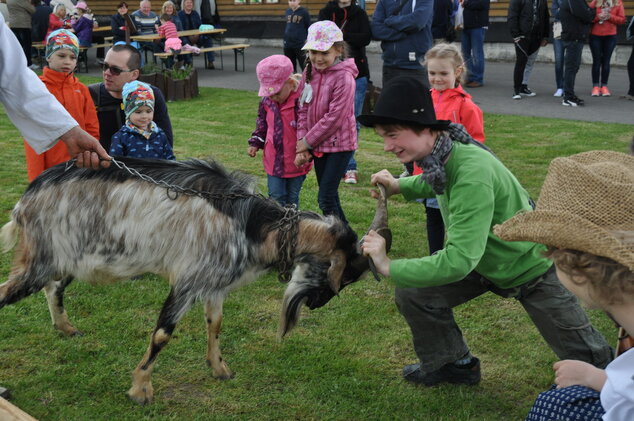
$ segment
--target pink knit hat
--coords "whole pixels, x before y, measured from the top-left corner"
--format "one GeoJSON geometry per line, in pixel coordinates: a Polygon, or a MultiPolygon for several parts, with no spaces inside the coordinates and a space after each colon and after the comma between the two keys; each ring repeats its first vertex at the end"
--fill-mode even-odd
{"type": "Polygon", "coordinates": [[[260,61],[256,68],[256,74],[260,84],[260,88],[258,94],[261,97],[267,97],[277,93],[281,90],[284,84],[290,77],[293,73],[294,67],[289,58],[283,55],[272,55],[260,61]]]}
{"type": "Polygon", "coordinates": [[[307,42],[302,48],[302,50],[312,50],[324,52],[329,50],[335,42],[343,41],[343,33],[333,21],[326,20],[324,21],[319,21],[311,25],[308,29],[307,42]]]}

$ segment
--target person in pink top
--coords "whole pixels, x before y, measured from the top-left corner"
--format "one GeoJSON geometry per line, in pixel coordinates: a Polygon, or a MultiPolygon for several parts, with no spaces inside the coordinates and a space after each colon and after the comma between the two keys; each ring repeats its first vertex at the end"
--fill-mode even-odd
{"type": "Polygon", "coordinates": [[[590,7],[595,9],[595,17],[592,25],[589,39],[589,43],[593,59],[592,68],[592,78],[593,88],[590,94],[594,97],[611,95],[607,85],[610,71],[610,60],[617,42],[617,25],[623,25],[625,22],[624,6],[621,0],[594,0],[590,3],[590,7]]]}
{"type": "Polygon", "coordinates": [[[304,70],[303,78],[304,86],[300,100],[296,164],[301,165],[313,158],[316,176],[319,187],[318,200],[319,207],[324,215],[334,215],[347,222],[338,194],[339,184],[346,171],[349,160],[357,146],[356,122],[354,112],[355,78],[359,74],[353,58],[345,59],[345,45],[342,32],[333,21],[319,21],[309,27],[307,41],[302,50],[308,50],[309,62],[304,70]]]}
{"type": "Polygon", "coordinates": [[[252,157],[256,156],[258,150],[263,149],[263,162],[267,178],[269,196],[282,205],[294,205],[299,208],[299,194],[307,173],[311,170],[312,164],[308,163],[298,166],[294,165],[297,136],[298,104],[301,91],[299,89],[299,75],[295,76],[293,64],[289,58],[283,55],[273,55],[260,61],[256,68],[256,74],[260,84],[259,95],[262,99],[259,106],[256,128],[248,142],[248,155],[252,157]]]}
{"type": "MultiPolygon", "coordinates": [[[[472,100],[470,95],[464,91],[461,85],[464,68],[464,61],[460,51],[454,44],[439,43],[426,53],[422,64],[427,70],[429,83],[435,112],[438,119],[446,120],[463,125],[472,138],[482,143],[485,139],[483,117],[482,111],[472,100]]],[[[442,249],[444,245],[445,230],[443,221],[438,204],[436,199],[425,199],[427,236],[430,255],[442,249]]],[[[420,174],[422,171],[415,164],[414,169],[414,175],[420,174]]]]}

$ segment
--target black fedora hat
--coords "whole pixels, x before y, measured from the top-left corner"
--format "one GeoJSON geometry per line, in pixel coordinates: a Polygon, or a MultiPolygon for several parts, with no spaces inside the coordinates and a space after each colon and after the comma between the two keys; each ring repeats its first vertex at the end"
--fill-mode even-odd
{"type": "Polygon", "coordinates": [[[451,122],[447,120],[437,120],[435,113],[431,96],[429,89],[419,80],[409,76],[398,76],[387,82],[383,88],[372,114],[361,115],[356,119],[365,126],[372,127],[377,124],[394,124],[415,125],[437,130],[446,130],[451,122]]]}

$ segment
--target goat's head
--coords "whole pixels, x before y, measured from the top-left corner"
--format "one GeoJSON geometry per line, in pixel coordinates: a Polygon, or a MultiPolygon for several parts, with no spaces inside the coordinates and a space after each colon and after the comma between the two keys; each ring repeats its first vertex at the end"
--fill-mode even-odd
{"type": "MultiPolygon", "coordinates": [[[[277,336],[282,337],[294,327],[298,320],[302,304],[308,306],[311,310],[323,306],[342,289],[356,281],[370,268],[375,278],[379,280],[378,274],[371,259],[362,255],[358,237],[350,227],[339,220],[335,220],[329,228],[326,236],[305,232],[299,234],[312,242],[312,247],[305,247],[297,256],[293,273],[284,296],[281,319],[277,336]],[[318,239],[328,237],[323,243],[318,239]]],[[[385,238],[387,252],[390,248],[392,240],[391,232],[388,227],[387,200],[384,187],[379,185],[380,197],[377,203],[377,209],[370,228],[385,238]]],[[[304,231],[310,231],[309,227],[304,231]]]]}

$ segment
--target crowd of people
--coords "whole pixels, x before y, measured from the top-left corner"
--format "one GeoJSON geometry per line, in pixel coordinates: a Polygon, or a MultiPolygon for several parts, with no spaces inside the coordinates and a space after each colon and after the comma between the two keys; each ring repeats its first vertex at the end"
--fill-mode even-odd
{"type": "MultiPolygon", "coordinates": [[[[582,413],[587,419],[624,420],[634,417],[634,354],[626,352],[616,359],[612,348],[590,322],[575,296],[589,305],[606,310],[618,324],[631,331],[634,288],[634,157],[620,152],[594,151],[553,160],[537,204],[502,161],[486,146],[483,113],[462,86],[476,88],[484,85],[484,39],[488,22],[488,0],[461,0],[458,6],[462,27],[462,50],[445,40],[451,36],[453,6],[446,8],[434,33],[433,0],[378,2],[372,22],[354,0],[329,0],[313,24],[298,0],[289,0],[283,54],[273,55],[257,63],[260,101],[255,129],[248,141],[247,154],[254,158],[261,149],[269,196],[284,206],[297,206],[305,176],[314,169],[318,186],[317,203],[322,212],[348,223],[338,190],[342,181],[356,183],[360,124],[374,129],[384,142],[384,151],[393,153],[407,170],[398,177],[384,169],[370,176],[370,183],[384,185],[388,197],[399,194],[408,200],[425,203],[430,255],[394,260],[387,255],[385,239],[372,230],[362,239],[362,253],[371,257],[378,272],[394,281],[396,305],[410,327],[417,361],[402,368],[405,381],[431,387],[440,383],[479,384],[482,375],[480,361],[472,352],[454,318],[452,309],[488,291],[520,302],[560,362],[555,364],[556,388],[539,395],[527,420],[575,420],[582,413]],[[373,36],[383,41],[383,90],[372,112],[362,114],[361,107],[370,75],[365,49],[373,36]]],[[[78,17],[66,25],[64,7],[55,4],[45,40],[46,67],[39,79],[28,69],[30,53],[18,47],[27,37],[21,26],[13,27],[14,37],[0,19],[0,60],[11,65],[0,67],[0,99],[24,137],[29,181],[52,166],[76,156],[78,166],[107,167],[110,155],[174,160],[172,127],[164,97],[156,87],[137,81],[142,63],[141,49],[122,42],[109,49],[103,61],[103,82],[86,87],[73,76],[82,43],[82,21],[90,12],[85,2],[80,2],[78,17]],[[33,100],[38,100],[37,115],[21,113],[33,100]]],[[[592,96],[608,96],[609,59],[616,43],[616,26],[625,23],[621,0],[568,0],[551,9],[561,27],[558,55],[564,65],[556,64],[557,92],[565,106],[584,105],[573,89],[583,44],[588,35],[594,61],[592,96]]],[[[517,59],[513,75],[514,99],[533,95],[528,86],[531,61],[550,35],[546,0],[510,0],[509,26],[517,59]]],[[[183,40],[173,36],[176,28],[197,28],[203,16],[217,17],[217,11],[208,5],[182,0],[180,13],[173,2],[165,1],[160,18],[152,12],[149,0],[142,0],[140,10],[127,17],[128,5],[122,1],[111,21],[122,31],[130,24],[138,34],[158,30],[179,45],[209,45],[202,37],[183,40]]]]}

